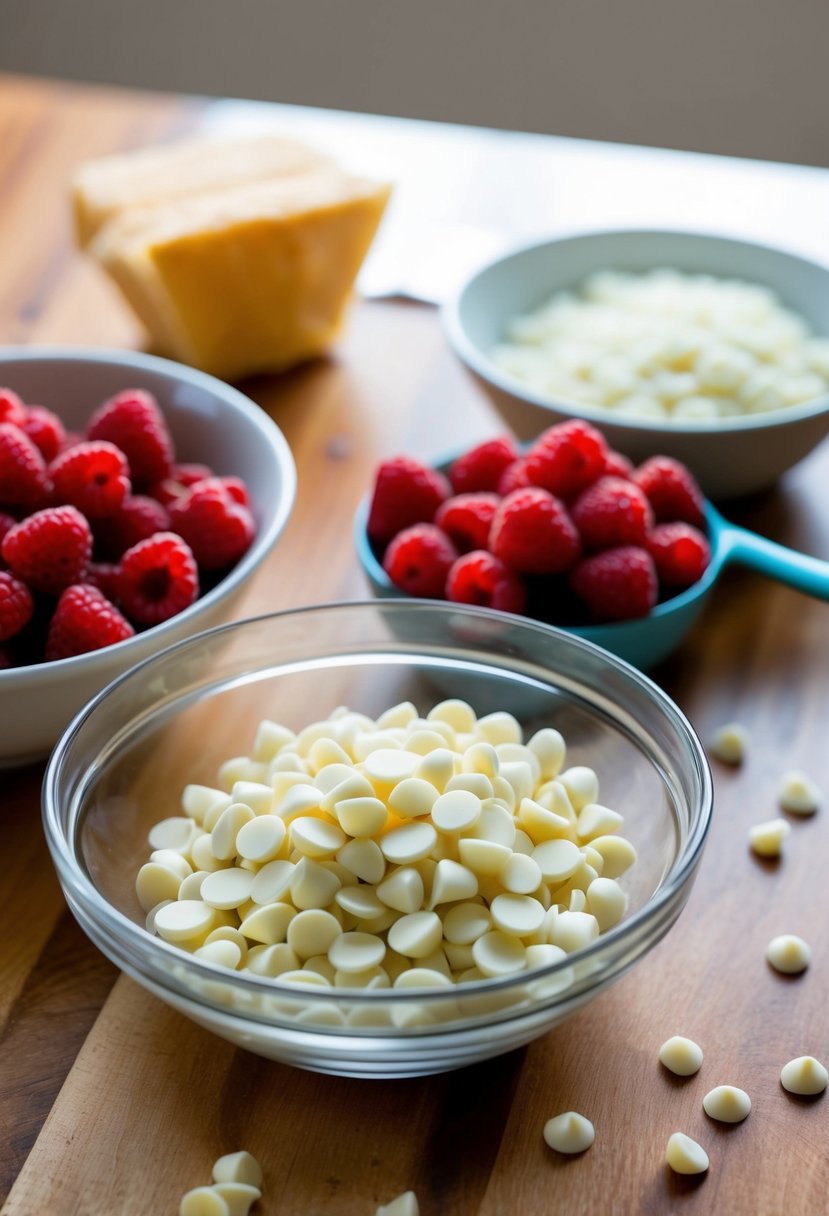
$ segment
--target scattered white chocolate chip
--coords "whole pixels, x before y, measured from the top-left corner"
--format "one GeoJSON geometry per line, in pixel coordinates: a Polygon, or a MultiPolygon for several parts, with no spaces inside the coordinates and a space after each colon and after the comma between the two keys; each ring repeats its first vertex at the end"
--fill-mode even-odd
{"type": "Polygon", "coordinates": [[[214,1164],[212,1170],[213,1184],[194,1188],[182,1197],[178,1216],[248,1216],[251,1207],[261,1197],[262,1171],[258,1161],[249,1153],[243,1150],[221,1156],[214,1164]]]}
{"type": "Polygon", "coordinates": [[[703,1108],[710,1117],[720,1122],[735,1123],[744,1120],[751,1111],[751,1101],[749,1095],[742,1089],[728,1085],[722,1085],[710,1090],[703,1099],[703,1108]]]}
{"type": "Polygon", "coordinates": [[[415,1193],[411,1191],[406,1191],[387,1204],[379,1206],[376,1210],[376,1216],[420,1216],[420,1208],[415,1193]]]}
{"type": "Polygon", "coordinates": [[[786,1064],[781,1071],[781,1083],[788,1092],[802,1096],[813,1096],[824,1092],[829,1082],[829,1074],[823,1064],[813,1057],[809,1056],[804,1056],[793,1059],[786,1064]]]}
{"type": "Polygon", "coordinates": [[[659,1051],[659,1058],[662,1064],[671,1072],[678,1076],[689,1076],[695,1074],[701,1066],[703,1061],[703,1053],[699,1045],[692,1040],[682,1036],[673,1036],[663,1043],[659,1051]]]}
{"type": "Polygon", "coordinates": [[[754,826],[749,831],[749,840],[751,848],[758,856],[774,858],[781,856],[783,843],[790,833],[792,827],[784,818],[777,817],[754,826]]]}
{"type": "Polygon", "coordinates": [[[254,1156],[245,1150],[241,1150],[233,1153],[226,1154],[217,1159],[213,1166],[212,1172],[213,1182],[218,1183],[238,1182],[259,1188],[262,1188],[263,1174],[260,1164],[254,1156]]]}
{"type": "Polygon", "coordinates": [[[261,1191],[258,1187],[241,1182],[220,1182],[213,1185],[212,1190],[224,1200],[228,1207],[231,1216],[249,1216],[250,1208],[261,1196],[261,1191]]]}
{"type": "Polygon", "coordinates": [[[200,1186],[188,1191],[181,1199],[179,1210],[179,1216],[231,1216],[231,1210],[226,1200],[211,1186],[200,1186]]]}
{"type": "Polygon", "coordinates": [[[784,974],[799,974],[807,969],[811,961],[812,950],[805,941],[798,936],[790,934],[778,935],[770,941],[766,951],[766,959],[775,970],[784,974]]]}
{"type": "Polygon", "coordinates": [[[585,1152],[595,1141],[595,1131],[593,1125],[586,1117],[575,1111],[568,1111],[550,1119],[544,1124],[543,1137],[548,1146],[563,1154],[575,1154],[585,1152]]]}
{"type": "Polygon", "coordinates": [[[781,807],[792,814],[803,815],[812,815],[818,810],[822,803],[822,794],[816,783],[804,772],[797,770],[793,770],[786,773],[781,780],[778,797],[781,807]]]}
{"type": "Polygon", "coordinates": [[[708,1155],[702,1145],[693,1140],[683,1132],[675,1132],[668,1140],[668,1146],[665,1152],[665,1159],[675,1174],[704,1174],[708,1167],[708,1155]]]}
{"type": "Polygon", "coordinates": [[[714,757],[727,764],[738,765],[744,760],[749,742],[749,732],[745,726],[737,722],[731,722],[718,729],[711,738],[709,744],[709,750],[714,757]]]}

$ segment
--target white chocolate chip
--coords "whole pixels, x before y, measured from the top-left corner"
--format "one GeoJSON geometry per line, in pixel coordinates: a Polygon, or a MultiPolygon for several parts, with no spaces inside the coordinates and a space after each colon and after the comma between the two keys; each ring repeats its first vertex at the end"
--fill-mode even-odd
{"type": "Polygon", "coordinates": [[[201,1186],[188,1191],[181,1199],[179,1210],[179,1216],[231,1216],[231,1210],[229,1205],[223,1197],[211,1186],[201,1186]]]}
{"type": "Polygon", "coordinates": [[[779,817],[770,820],[753,826],[749,831],[749,840],[751,848],[759,856],[773,858],[779,857],[782,852],[783,843],[790,833],[791,825],[784,819],[779,817]]]}
{"type": "Polygon", "coordinates": [[[823,1064],[813,1057],[809,1056],[804,1056],[790,1060],[781,1071],[781,1084],[790,1093],[803,1096],[813,1096],[824,1092],[829,1082],[829,1074],[823,1064]]]}
{"type": "Polygon", "coordinates": [[[328,959],[337,970],[348,972],[359,972],[378,966],[383,960],[387,947],[379,936],[358,932],[345,932],[335,938],[328,951],[328,959]]]}
{"type": "Polygon", "coordinates": [[[781,781],[779,791],[779,801],[782,808],[790,813],[807,816],[815,813],[820,807],[822,803],[822,794],[815,782],[806,774],[797,770],[793,770],[786,773],[781,781]]]}
{"type": "Polygon", "coordinates": [[[474,962],[480,972],[489,977],[501,977],[524,969],[526,962],[526,949],[517,938],[496,930],[484,934],[476,939],[472,947],[474,962]]]}
{"type": "Polygon", "coordinates": [[[481,799],[469,790],[456,788],[440,795],[435,801],[431,809],[431,816],[434,826],[441,832],[455,834],[468,831],[477,823],[481,815],[482,807],[481,799]]]}
{"type": "Polygon", "coordinates": [[[387,833],[380,842],[380,848],[387,860],[395,864],[408,865],[429,856],[437,842],[437,833],[432,824],[421,821],[411,821],[387,833]]]}
{"type": "Polygon", "coordinates": [[[183,900],[172,902],[159,909],[155,917],[156,932],[165,940],[172,943],[187,941],[203,936],[214,926],[216,914],[214,908],[200,900],[183,900]]]}
{"type": "Polygon", "coordinates": [[[429,902],[431,910],[441,904],[474,898],[478,893],[478,880],[473,871],[449,858],[439,860],[433,876],[431,895],[429,902]]]}
{"type": "Polygon", "coordinates": [[[223,1155],[213,1165],[212,1175],[214,1183],[226,1183],[233,1182],[242,1183],[261,1189],[263,1178],[262,1169],[257,1159],[244,1149],[236,1152],[223,1155]]]}
{"type": "Polygon", "coordinates": [[[671,1072],[678,1076],[689,1076],[695,1074],[701,1066],[703,1059],[703,1053],[700,1047],[694,1041],[682,1036],[673,1036],[663,1043],[659,1051],[659,1058],[662,1064],[671,1072]]]}
{"type": "Polygon", "coordinates": [[[231,1216],[248,1216],[251,1207],[261,1196],[261,1190],[255,1186],[240,1182],[224,1182],[215,1184],[212,1189],[227,1203],[231,1216]]]}
{"type": "Polygon", "coordinates": [[[388,932],[388,943],[396,952],[409,958],[421,958],[438,948],[443,935],[443,926],[439,916],[435,912],[421,911],[401,916],[391,927],[388,932]]]}
{"type": "Polygon", "coordinates": [[[573,841],[561,839],[544,841],[534,849],[532,856],[540,868],[544,882],[559,883],[563,882],[573,874],[582,859],[579,848],[573,841]]]}
{"type": "Polygon", "coordinates": [[[585,1152],[595,1141],[595,1131],[592,1123],[584,1116],[574,1111],[570,1111],[551,1118],[544,1124],[543,1137],[548,1146],[563,1154],[575,1154],[585,1152]]]}
{"type": "Polygon", "coordinates": [[[744,1120],[751,1111],[751,1101],[749,1095],[742,1089],[728,1085],[716,1087],[708,1092],[703,1099],[703,1108],[710,1117],[720,1122],[735,1123],[744,1120]]]}
{"type": "Polygon", "coordinates": [[[544,918],[545,909],[539,901],[529,896],[513,894],[503,894],[495,897],[492,901],[490,907],[493,922],[496,928],[515,937],[523,937],[533,934],[540,928],[544,918]]]}
{"type": "Polygon", "coordinates": [[[224,910],[238,908],[252,897],[252,891],[255,875],[248,870],[237,867],[222,869],[207,875],[201,886],[201,899],[214,908],[224,910]]]}
{"type": "Polygon", "coordinates": [[[709,750],[716,759],[731,765],[738,765],[743,762],[749,743],[749,733],[746,727],[737,722],[730,722],[719,728],[712,737],[709,743],[709,750]]]}
{"type": "Polygon", "coordinates": [[[801,938],[795,935],[786,934],[777,936],[770,941],[766,951],[766,959],[775,970],[784,974],[799,974],[807,969],[811,961],[812,952],[808,944],[801,938]]]}
{"type": "Polygon", "coordinates": [[[695,1141],[683,1133],[675,1132],[669,1138],[666,1151],[666,1162],[674,1172],[685,1175],[695,1175],[705,1172],[709,1166],[709,1158],[704,1149],[695,1141]]]}
{"type": "Polygon", "coordinates": [[[416,1196],[413,1191],[407,1191],[398,1196],[387,1204],[379,1206],[376,1210],[376,1216],[420,1216],[420,1210],[416,1196]]]}

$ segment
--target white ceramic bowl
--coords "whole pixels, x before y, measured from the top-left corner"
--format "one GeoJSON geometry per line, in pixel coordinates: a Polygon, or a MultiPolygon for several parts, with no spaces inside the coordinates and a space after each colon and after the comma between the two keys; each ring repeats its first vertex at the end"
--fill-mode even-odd
{"type": "Polygon", "coordinates": [[[18,765],[46,756],[63,729],[90,698],[124,670],[166,646],[229,617],[234,600],[276,542],[290,516],[296,483],[294,461],[281,431],[263,411],[237,390],[214,378],[173,362],[128,351],[98,349],[17,347],[0,350],[0,384],[15,389],[27,403],[42,404],[54,410],[69,428],[80,428],[102,401],[124,388],[139,387],[154,392],[165,415],[180,460],[206,463],[219,473],[239,475],[249,488],[258,534],[246,554],[226,577],[182,613],[121,643],[82,656],[0,671],[0,768],[18,765]]]}
{"type": "Polygon", "coordinates": [[[631,667],[596,646],[550,627],[497,612],[427,601],[388,600],[312,607],[228,624],[171,647],[117,679],[75,720],[53,751],[44,782],[45,833],[69,907],[96,945],[144,987],[191,1019],[249,1051],[316,1071],[366,1077],[402,1077],[456,1068],[511,1050],[544,1033],[622,976],[662,938],[676,920],[690,891],[710,821],[713,787],[704,751],[690,724],[664,692],[631,667]],[[215,785],[220,764],[231,757],[249,756],[260,721],[265,717],[297,731],[344,706],[375,719],[391,706],[410,699],[422,715],[446,697],[463,697],[479,715],[507,709],[519,719],[526,739],[543,726],[557,727],[567,742],[567,763],[593,766],[601,779],[602,800],[624,815],[624,835],[636,846],[637,861],[621,879],[630,901],[624,919],[589,945],[537,970],[439,988],[309,988],[215,965],[149,934],[135,892],[135,876],[149,854],[148,831],[159,820],[179,813],[181,789],[190,782],[215,785]]]}
{"type": "Polygon", "coordinates": [[[829,268],[769,247],[711,235],[655,231],[596,232],[535,244],[495,259],[472,276],[444,309],[445,329],[452,347],[519,438],[528,441],[552,424],[573,417],[586,418],[601,427],[611,445],[637,462],[657,453],[671,455],[690,466],[707,497],[717,500],[753,493],[774,484],[784,472],[811,452],[829,432],[829,394],[804,404],[764,414],[739,416],[714,423],[689,421],[668,425],[614,415],[612,410],[558,400],[535,391],[499,368],[489,355],[513,317],[536,309],[557,291],[577,288],[592,272],[606,269],[639,273],[662,267],[747,281],[772,288],[783,304],[801,315],[818,335],[829,336],[829,268]]]}

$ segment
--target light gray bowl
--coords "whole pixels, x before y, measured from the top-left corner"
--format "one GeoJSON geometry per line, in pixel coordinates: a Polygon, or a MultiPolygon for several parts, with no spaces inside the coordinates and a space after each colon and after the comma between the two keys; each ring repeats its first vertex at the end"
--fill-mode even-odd
{"type": "Polygon", "coordinates": [[[818,335],[829,335],[829,268],[766,246],[704,234],[655,231],[621,231],[589,234],[539,243],[500,257],[476,272],[444,308],[445,329],[452,349],[488,395],[516,436],[529,441],[552,424],[574,417],[586,418],[602,429],[610,444],[637,463],[654,454],[668,454],[690,466],[707,497],[718,500],[756,492],[775,483],[785,471],[809,454],[829,434],[829,394],[807,403],[769,413],[735,417],[714,423],[689,421],[668,425],[615,415],[612,410],[558,400],[535,391],[499,368],[489,355],[513,317],[537,308],[558,291],[577,288],[592,272],[603,270],[642,272],[661,267],[747,281],[772,288],[783,304],[801,315],[818,335]]]}
{"type": "Polygon", "coordinates": [[[82,428],[96,406],[120,390],[137,387],[154,392],[165,415],[180,460],[205,463],[219,473],[239,475],[248,486],[258,531],[250,548],[229,574],[182,613],[121,643],[91,653],[48,663],[0,670],[0,768],[23,764],[46,756],[64,728],[91,697],[128,668],[174,642],[227,619],[234,601],[276,542],[289,518],[295,496],[296,480],[294,462],[282,432],[264,412],[240,392],[217,379],[174,362],[128,351],[78,348],[11,347],[0,351],[0,385],[11,387],[29,404],[37,403],[55,410],[70,429],[82,428]]]}

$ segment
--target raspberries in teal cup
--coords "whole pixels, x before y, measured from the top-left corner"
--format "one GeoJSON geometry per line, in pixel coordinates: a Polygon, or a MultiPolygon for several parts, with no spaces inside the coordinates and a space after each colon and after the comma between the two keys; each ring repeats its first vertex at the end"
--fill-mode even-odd
{"type": "Polygon", "coordinates": [[[636,468],[622,455],[612,450],[599,430],[580,419],[550,427],[522,452],[507,436],[484,442],[463,453],[442,471],[405,456],[386,460],[377,470],[367,518],[368,538],[390,581],[401,593],[467,603],[519,613],[564,626],[636,619],[647,615],[656,604],[697,583],[710,562],[710,549],[705,534],[705,501],[690,470],[672,458],[657,455],[636,468]]]}

